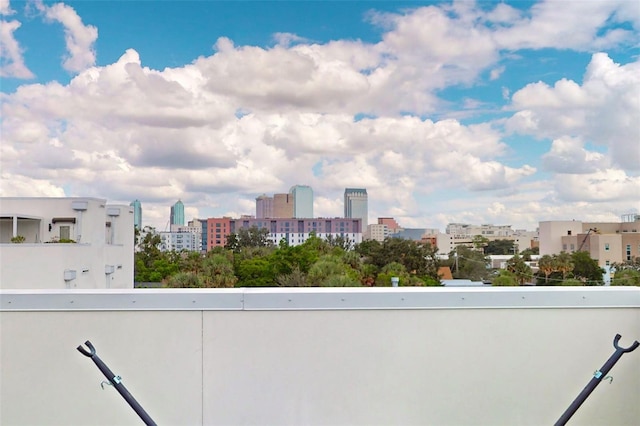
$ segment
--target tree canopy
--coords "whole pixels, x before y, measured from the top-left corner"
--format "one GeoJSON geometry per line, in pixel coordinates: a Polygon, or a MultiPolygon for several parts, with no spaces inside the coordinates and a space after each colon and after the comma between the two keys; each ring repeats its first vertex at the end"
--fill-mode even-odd
{"type": "Polygon", "coordinates": [[[437,274],[440,263],[435,250],[429,245],[401,239],[388,239],[383,242],[368,241],[355,245],[349,239],[340,237],[324,239],[311,235],[303,244],[292,246],[283,240],[277,247],[270,243],[267,230],[254,227],[239,229],[237,233],[230,235],[224,248],[218,247],[205,254],[194,252],[164,252],[159,249],[160,237],[152,228],[140,234],[139,250],[136,254],[135,281],[150,281],[161,282],[168,287],[235,287],[274,286],[360,286],[391,285],[391,276],[398,276],[402,285],[441,285],[437,274]]]}

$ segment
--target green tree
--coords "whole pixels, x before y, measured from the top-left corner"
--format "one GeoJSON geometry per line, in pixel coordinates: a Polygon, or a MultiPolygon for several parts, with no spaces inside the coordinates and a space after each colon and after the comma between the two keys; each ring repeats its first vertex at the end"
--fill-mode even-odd
{"type": "Polygon", "coordinates": [[[481,251],[484,253],[484,248],[489,244],[490,240],[487,238],[481,235],[477,235],[473,237],[472,242],[474,249],[481,251]]]}
{"type": "Polygon", "coordinates": [[[365,263],[373,264],[380,270],[390,263],[394,262],[402,264],[409,274],[422,278],[428,277],[440,283],[440,278],[438,274],[438,269],[440,262],[437,256],[437,250],[427,243],[418,243],[414,241],[397,238],[386,238],[382,244],[375,242],[364,242],[358,245],[355,249],[363,258],[365,263]]]}
{"type": "Polygon", "coordinates": [[[238,262],[235,269],[238,280],[236,287],[261,287],[274,286],[276,285],[275,272],[273,267],[267,259],[254,257],[249,259],[244,259],[238,262]]]}
{"type": "Polygon", "coordinates": [[[534,247],[532,248],[527,248],[523,250],[520,254],[526,262],[527,261],[531,261],[531,256],[535,255],[539,255],[539,247],[534,247]]]}
{"type": "Polygon", "coordinates": [[[616,271],[612,280],[611,285],[614,286],[640,286],[640,271],[630,268],[619,271],[616,271]]]}
{"type": "Polygon", "coordinates": [[[549,277],[556,269],[556,264],[555,260],[552,256],[548,255],[544,255],[539,258],[538,265],[539,271],[544,275],[545,279],[544,284],[547,286],[549,277]]]}
{"type": "Polygon", "coordinates": [[[402,264],[398,262],[390,262],[381,269],[376,278],[375,285],[381,287],[387,287],[392,286],[391,277],[399,277],[399,286],[407,286],[411,285],[410,275],[407,271],[406,267],[402,264]]]}
{"type": "Polygon", "coordinates": [[[287,274],[279,275],[276,280],[278,286],[287,287],[305,287],[309,285],[306,274],[300,270],[300,268],[296,266],[293,269],[291,273],[287,274]]]}
{"type": "Polygon", "coordinates": [[[203,283],[198,274],[194,272],[179,272],[166,278],[163,283],[164,287],[177,288],[199,288],[203,287],[203,283]]]}
{"type": "Polygon", "coordinates": [[[259,228],[255,226],[248,228],[241,228],[227,237],[227,241],[225,248],[229,249],[235,252],[238,252],[247,247],[269,247],[273,245],[271,241],[268,238],[269,234],[269,230],[265,228],[259,228]]]}
{"type": "Polygon", "coordinates": [[[508,255],[514,253],[514,240],[501,239],[499,240],[493,240],[488,242],[484,249],[484,254],[489,255],[508,255]]]}
{"type": "Polygon", "coordinates": [[[309,282],[314,286],[323,286],[331,276],[338,276],[345,275],[345,266],[338,257],[331,255],[324,255],[317,262],[313,264],[309,270],[308,275],[309,282]]]}
{"type": "Polygon", "coordinates": [[[599,266],[597,261],[591,258],[590,254],[585,251],[579,251],[571,253],[571,262],[574,266],[572,272],[574,278],[580,280],[583,285],[604,285],[603,276],[605,270],[599,266]]]}
{"type": "Polygon", "coordinates": [[[556,270],[562,274],[562,279],[565,280],[567,274],[573,270],[574,266],[571,255],[569,253],[562,251],[559,255],[554,255],[556,263],[556,270]]]}
{"type": "Polygon", "coordinates": [[[203,268],[201,276],[204,287],[226,288],[234,286],[238,280],[234,272],[234,268],[232,263],[225,255],[219,254],[214,254],[214,255],[206,257],[203,262],[203,268]]]}
{"type": "Polygon", "coordinates": [[[507,270],[500,270],[497,276],[492,280],[492,286],[518,286],[519,284],[518,280],[515,274],[507,270]]]}
{"type": "Polygon", "coordinates": [[[462,245],[457,247],[449,253],[449,265],[452,269],[452,274],[455,279],[469,279],[475,281],[485,280],[490,274],[489,265],[490,267],[490,260],[482,251],[472,249],[462,245]]]}
{"type": "Polygon", "coordinates": [[[561,283],[562,286],[583,286],[584,284],[585,283],[580,280],[575,278],[568,278],[564,280],[561,283]]]}
{"type": "Polygon", "coordinates": [[[528,281],[533,277],[532,271],[531,269],[518,254],[517,254],[507,261],[506,269],[514,275],[519,285],[522,285],[528,281]]]}

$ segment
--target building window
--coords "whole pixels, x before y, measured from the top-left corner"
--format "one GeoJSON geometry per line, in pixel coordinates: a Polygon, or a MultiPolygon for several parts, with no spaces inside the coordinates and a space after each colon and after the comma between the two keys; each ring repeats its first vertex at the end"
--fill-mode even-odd
{"type": "Polygon", "coordinates": [[[574,244],[570,244],[570,250],[573,251],[575,250],[575,246],[574,244]]]}
{"type": "Polygon", "coordinates": [[[631,246],[632,245],[628,244],[626,246],[626,260],[629,261],[631,260],[631,246]]]}
{"type": "Polygon", "coordinates": [[[605,260],[605,265],[608,266],[610,266],[610,262],[608,259],[606,262],[605,260]]]}
{"type": "Polygon", "coordinates": [[[568,230],[567,233],[568,236],[571,236],[572,235],[572,231],[570,230],[568,230]]]}
{"type": "Polygon", "coordinates": [[[609,243],[605,243],[604,247],[605,251],[609,251],[610,250],[610,246],[609,243]]]}
{"type": "Polygon", "coordinates": [[[563,250],[566,251],[567,249],[567,245],[565,244],[563,244],[563,250]]]}

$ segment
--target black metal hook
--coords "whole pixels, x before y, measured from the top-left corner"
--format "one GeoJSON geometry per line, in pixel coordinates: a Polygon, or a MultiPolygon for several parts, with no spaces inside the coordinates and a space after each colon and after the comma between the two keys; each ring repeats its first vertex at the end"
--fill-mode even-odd
{"type": "Polygon", "coordinates": [[[90,352],[86,351],[80,344],[77,348],[77,350],[86,356],[92,358],[96,353],[95,347],[93,346],[89,340],[85,341],[85,345],[89,348],[90,352]]]}
{"type": "Polygon", "coordinates": [[[616,350],[599,370],[595,371],[593,376],[587,385],[554,425],[557,426],[563,426],[573,415],[603,379],[604,380],[610,379],[610,384],[614,378],[606,375],[622,356],[624,353],[631,352],[640,346],[640,342],[636,341],[628,348],[619,347],[618,343],[621,338],[621,334],[616,334],[614,338],[613,344],[616,350]]]}
{"type": "Polygon", "coordinates": [[[111,385],[115,388],[131,407],[140,417],[144,421],[146,425],[155,426],[157,425],[150,417],[142,407],[129,392],[124,385],[120,376],[115,375],[96,353],[95,347],[87,340],[84,344],[89,348],[89,352],[80,345],[76,349],[87,357],[91,358],[98,368],[108,380],[108,382],[104,381],[101,384],[104,390],[103,384],[106,383],[111,385]]]}
{"type": "Polygon", "coordinates": [[[618,343],[621,338],[621,334],[617,334],[615,335],[613,344],[616,350],[621,351],[625,353],[631,352],[640,346],[640,342],[636,341],[629,347],[628,348],[624,348],[619,346],[618,343]]]}

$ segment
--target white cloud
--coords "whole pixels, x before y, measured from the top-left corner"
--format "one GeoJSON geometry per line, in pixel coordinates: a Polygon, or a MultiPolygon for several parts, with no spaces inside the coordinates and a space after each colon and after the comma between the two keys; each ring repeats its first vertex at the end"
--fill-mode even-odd
{"type": "Polygon", "coordinates": [[[288,47],[293,44],[297,43],[308,42],[309,40],[305,38],[292,33],[282,32],[278,32],[273,35],[273,37],[277,44],[286,47],[288,47]]]}
{"type": "Polygon", "coordinates": [[[9,0],[0,0],[0,14],[1,16],[5,16],[15,14],[15,11],[11,8],[9,0]]]}
{"type": "Polygon", "coordinates": [[[513,108],[519,111],[507,122],[507,127],[514,131],[531,134],[545,138],[579,137],[583,140],[608,148],[608,155],[614,164],[626,170],[640,170],[640,145],[637,138],[640,133],[640,103],[638,97],[640,86],[640,60],[624,65],[616,64],[605,53],[598,53],[593,55],[585,75],[583,85],[564,79],[559,81],[552,87],[542,82],[531,84],[513,94],[513,108]]]}
{"type": "MultiPolygon", "coordinates": [[[[14,36],[14,32],[21,26],[20,22],[15,20],[9,21],[0,20],[0,77],[10,77],[24,79],[29,79],[35,76],[26,66],[22,55],[23,51],[18,42],[14,36]]],[[[0,5],[1,10],[3,15],[11,14],[11,10],[7,2],[0,5]]]]}
{"type": "Polygon", "coordinates": [[[608,164],[606,157],[602,153],[587,151],[583,146],[582,141],[576,138],[563,137],[553,141],[550,151],[542,157],[544,166],[549,170],[558,173],[565,173],[577,174],[592,173],[606,168],[608,164]]]}
{"type": "Polygon", "coordinates": [[[511,15],[506,25],[495,32],[494,37],[500,47],[508,50],[553,48],[583,50],[605,49],[623,43],[635,44],[638,40],[637,34],[630,30],[617,28],[611,30],[607,28],[608,21],[614,17],[619,20],[631,21],[637,28],[639,23],[636,6],[636,16],[632,17],[630,2],[623,0],[610,0],[581,2],[571,1],[559,1],[547,0],[533,5],[530,10],[530,14],[516,18],[515,14],[511,15]]]}
{"type": "Polygon", "coordinates": [[[43,13],[48,20],[59,22],[64,28],[66,48],[68,56],[63,60],[63,66],[65,70],[73,72],[79,72],[95,64],[96,60],[96,55],[94,44],[98,36],[98,32],[97,28],[91,25],[85,25],[80,17],[72,7],[61,3],[56,3],[51,6],[47,6],[40,0],[36,0],[35,5],[38,10],[43,13]]]}
{"type": "Polygon", "coordinates": [[[564,200],[574,202],[602,202],[617,201],[626,202],[629,208],[639,208],[638,196],[640,193],[640,177],[629,176],[620,170],[609,169],[589,174],[560,174],[555,177],[555,188],[559,196],[564,200]]]}
{"type": "MultiPolygon", "coordinates": [[[[587,28],[563,40],[544,21],[552,9],[560,12],[568,28],[576,28],[582,15],[571,5],[545,3],[527,13],[500,3],[487,12],[470,3],[432,6],[396,14],[372,14],[371,20],[386,29],[378,44],[340,40],[316,44],[289,33],[278,33],[274,47],[236,46],[229,38],[218,38],[214,53],[186,65],[157,71],[144,66],[136,50],[127,50],[114,64],[94,67],[97,29],[84,25],[73,9],[60,3],[50,7],[39,3],[42,13],[64,25],[70,57],[64,66],[79,73],[69,84],[52,83],[25,85],[2,97],[2,193],[25,195],[76,195],[106,197],[114,201],[143,200],[145,220],[164,230],[169,205],[181,197],[191,215],[253,214],[255,195],[282,192],[298,182],[314,187],[317,216],[342,215],[342,192],[346,186],[365,186],[369,192],[371,217],[394,215],[406,226],[444,226],[448,221],[491,222],[531,228],[546,215],[563,213],[557,205],[565,203],[567,212],[585,210],[581,202],[600,203],[607,199],[617,211],[629,206],[623,196],[637,189],[637,179],[619,169],[633,169],[638,140],[633,128],[638,116],[638,63],[615,65],[606,54],[594,55],[582,83],[561,78],[553,87],[538,82],[515,91],[512,97],[513,116],[506,121],[507,130],[554,140],[542,164],[564,184],[535,181],[537,169],[532,165],[514,161],[513,149],[506,145],[499,130],[490,123],[466,125],[455,119],[435,120],[419,118],[442,109],[438,89],[474,85],[480,78],[499,79],[510,63],[502,60],[506,49],[564,47],[582,50],[610,43],[627,43],[627,33],[600,32],[607,19],[631,20],[629,10],[615,2],[587,7],[595,13],[586,20],[587,28]],[[606,147],[604,154],[586,148],[595,144],[606,147]],[[586,193],[579,183],[591,185],[595,192],[586,193]],[[370,118],[354,120],[365,112],[370,118]]],[[[464,105],[469,108],[482,107],[484,100],[469,96],[464,105]]],[[[509,100],[510,90],[503,87],[502,95],[509,100]]]]}

